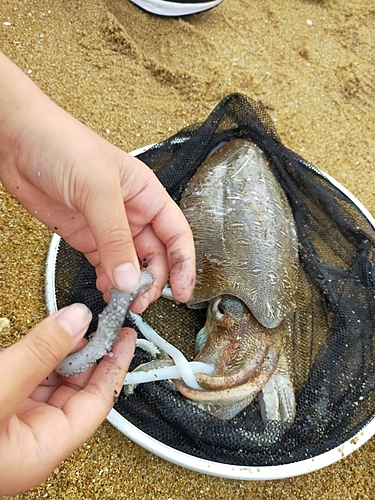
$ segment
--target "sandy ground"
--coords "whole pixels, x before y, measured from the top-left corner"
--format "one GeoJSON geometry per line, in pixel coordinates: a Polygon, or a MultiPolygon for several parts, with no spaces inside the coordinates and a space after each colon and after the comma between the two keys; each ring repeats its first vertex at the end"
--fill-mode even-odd
{"type": "MultiPolygon", "coordinates": [[[[284,144],[333,176],[357,196],[370,212],[375,213],[374,179],[375,111],[375,9],[371,1],[309,0],[226,0],[211,12],[180,19],[160,18],[147,14],[126,0],[0,1],[0,49],[16,63],[57,103],[96,132],[127,151],[163,139],[190,123],[203,120],[223,96],[233,92],[242,92],[266,105],[284,144]]],[[[346,459],[323,470],[298,478],[264,482],[236,481],[202,475],[168,463],[132,443],[106,421],[93,437],[69,458],[41,486],[13,498],[90,499],[244,499],[375,499],[375,438],[346,459]]],[[[45,260],[50,237],[49,232],[21,208],[4,192],[0,190],[0,316],[7,316],[11,322],[11,331],[0,339],[3,347],[15,341],[46,315],[43,289],[45,260]]]]}

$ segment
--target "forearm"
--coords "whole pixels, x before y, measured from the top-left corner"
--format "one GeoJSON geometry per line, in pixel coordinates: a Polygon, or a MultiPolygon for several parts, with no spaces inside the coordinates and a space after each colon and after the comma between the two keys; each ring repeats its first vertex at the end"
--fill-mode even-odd
{"type": "Polygon", "coordinates": [[[45,112],[50,106],[54,106],[53,102],[11,61],[0,52],[0,179],[1,181],[7,164],[14,161],[20,147],[18,140],[24,127],[32,121],[37,119],[37,114],[45,112]]]}

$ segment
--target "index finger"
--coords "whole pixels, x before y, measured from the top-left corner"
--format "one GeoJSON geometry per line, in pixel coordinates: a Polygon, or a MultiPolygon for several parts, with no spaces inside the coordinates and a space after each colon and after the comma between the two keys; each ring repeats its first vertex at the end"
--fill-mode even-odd
{"type": "Polygon", "coordinates": [[[190,297],[194,288],[195,280],[195,250],[193,236],[189,225],[181,210],[168,194],[152,170],[137,158],[129,157],[122,175],[123,196],[129,221],[133,231],[133,237],[136,239],[149,223],[155,235],[165,247],[172,291],[177,301],[186,302],[190,297]]]}
{"type": "Polygon", "coordinates": [[[168,199],[154,219],[152,223],[154,232],[166,247],[168,263],[170,271],[170,282],[174,298],[178,301],[185,302],[189,300],[194,289],[196,269],[195,268],[195,250],[193,236],[190,227],[181,210],[169,196],[165,192],[165,195],[168,199]]]}

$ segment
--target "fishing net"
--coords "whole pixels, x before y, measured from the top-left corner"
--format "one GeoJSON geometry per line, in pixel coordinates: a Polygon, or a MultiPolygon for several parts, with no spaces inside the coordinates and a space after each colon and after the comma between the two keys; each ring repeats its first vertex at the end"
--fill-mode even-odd
{"type": "MultiPolygon", "coordinates": [[[[297,311],[303,331],[294,338],[293,357],[296,397],[296,417],[294,423],[263,422],[257,399],[230,420],[220,420],[186,401],[168,380],[138,385],[132,394],[121,393],[115,408],[125,419],[158,441],[192,456],[220,463],[244,466],[258,466],[287,464],[318,456],[352,438],[372,420],[375,406],[375,351],[374,340],[375,322],[374,267],[375,229],[355,203],[316,168],[282,145],[271,120],[261,105],[240,94],[232,94],[222,100],[204,123],[189,126],[170,138],[153,146],[138,157],[152,169],[177,204],[187,183],[197,168],[218,145],[239,138],[252,141],[265,153],[273,173],[286,195],[293,213],[298,235],[300,264],[305,277],[301,293],[297,294],[297,311]]],[[[95,332],[98,315],[106,305],[95,286],[95,271],[82,255],[61,240],[56,261],[55,278],[56,301],[58,309],[73,302],[84,302],[94,315],[88,334],[95,332]]],[[[189,360],[193,360],[195,336],[205,321],[205,311],[189,309],[183,305],[161,298],[148,308],[143,317],[157,332],[183,352],[189,360]]],[[[137,347],[130,369],[150,360],[149,354],[137,347]]]]}

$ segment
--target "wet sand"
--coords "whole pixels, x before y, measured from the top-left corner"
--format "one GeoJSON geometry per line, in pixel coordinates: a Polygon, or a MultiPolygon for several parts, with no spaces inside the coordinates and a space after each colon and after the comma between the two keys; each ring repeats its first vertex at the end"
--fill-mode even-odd
{"type": "MultiPolygon", "coordinates": [[[[160,18],[147,14],[126,0],[68,1],[0,1],[0,49],[26,72],[55,102],[106,139],[127,151],[163,139],[188,124],[203,120],[223,97],[233,92],[241,92],[263,103],[273,120],[284,144],[338,180],[375,215],[374,177],[375,149],[375,9],[364,0],[350,2],[293,0],[287,1],[227,0],[210,12],[179,19],[160,18]]],[[[33,498],[68,499],[231,499],[375,499],[375,438],[371,440],[353,454],[328,468],[297,478],[263,482],[235,481],[198,474],[166,462],[134,444],[105,421],[90,440],[60,465],[44,483],[27,493],[13,497],[24,500],[33,498]]],[[[7,346],[17,340],[46,315],[43,287],[45,259],[51,234],[42,225],[23,210],[4,191],[0,190],[0,315],[11,320],[11,330],[0,337],[1,346],[7,346]]]]}

